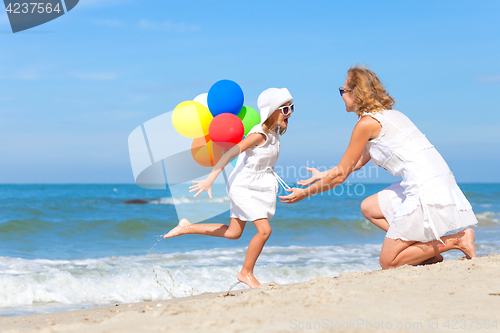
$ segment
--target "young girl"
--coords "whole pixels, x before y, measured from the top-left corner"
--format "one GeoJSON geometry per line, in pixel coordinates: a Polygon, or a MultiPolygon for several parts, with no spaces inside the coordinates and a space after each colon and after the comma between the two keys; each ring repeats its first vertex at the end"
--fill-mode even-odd
{"type": "Polygon", "coordinates": [[[217,223],[209,223],[191,224],[187,219],[182,219],[177,226],[163,237],[168,238],[188,234],[198,234],[231,239],[237,239],[241,236],[247,221],[253,222],[258,231],[249,244],[243,267],[237,276],[238,280],[253,288],[261,285],[254,275],[253,271],[256,261],[271,233],[269,221],[275,213],[276,197],[278,190],[278,180],[283,186],[287,186],[273,170],[279,154],[280,143],[279,136],[285,133],[288,125],[288,120],[294,109],[292,96],[286,88],[270,88],[259,94],[258,105],[262,122],[253,128],[242,141],[228,151],[220,160],[206,179],[201,181],[193,181],[197,184],[190,187],[190,192],[197,191],[195,197],[206,190],[211,198],[211,186],[224,167],[235,157],[244,152],[246,154],[239,156],[237,166],[229,178],[228,185],[228,194],[231,200],[230,211],[231,222],[229,226],[217,223]]]}

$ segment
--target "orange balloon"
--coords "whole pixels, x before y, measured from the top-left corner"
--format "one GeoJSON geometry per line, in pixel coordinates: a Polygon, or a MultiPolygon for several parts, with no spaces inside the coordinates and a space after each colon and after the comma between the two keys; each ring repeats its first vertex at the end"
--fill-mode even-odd
{"type": "Polygon", "coordinates": [[[214,144],[210,139],[209,134],[204,137],[196,138],[193,141],[191,148],[191,152],[194,160],[200,165],[206,167],[212,167],[216,165],[222,156],[222,152],[224,148],[214,144]]]}

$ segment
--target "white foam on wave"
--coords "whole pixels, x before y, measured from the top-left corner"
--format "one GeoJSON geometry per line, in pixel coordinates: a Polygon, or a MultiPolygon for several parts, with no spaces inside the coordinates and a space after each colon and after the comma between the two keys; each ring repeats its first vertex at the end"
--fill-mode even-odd
{"type": "Polygon", "coordinates": [[[149,201],[150,204],[161,204],[176,205],[181,204],[200,203],[221,203],[230,201],[229,196],[222,196],[218,197],[214,196],[213,198],[205,197],[200,198],[188,197],[182,197],[176,198],[168,197],[156,199],[149,201]]]}
{"type": "Polygon", "coordinates": [[[484,212],[475,214],[477,219],[480,224],[500,224],[500,214],[496,213],[492,211],[486,211],[484,212]]]}
{"type": "MultiPolygon", "coordinates": [[[[155,254],[145,256],[113,257],[79,260],[49,260],[41,259],[31,260],[16,258],[0,257],[0,313],[6,313],[13,309],[31,306],[29,312],[37,312],[35,305],[45,305],[51,303],[70,305],[101,305],[152,300],[160,300],[203,293],[227,290],[237,282],[236,278],[245,257],[246,248],[230,248],[193,251],[185,253],[155,254]],[[157,275],[157,282],[153,268],[157,275]]],[[[378,268],[378,253],[380,245],[361,245],[345,247],[340,246],[324,247],[265,247],[254,272],[261,282],[273,281],[283,284],[306,281],[318,276],[335,276],[343,272],[378,268]]],[[[240,285],[234,289],[243,289],[248,287],[240,285]]]]}
{"type": "MultiPolygon", "coordinates": [[[[236,276],[241,268],[247,248],[227,248],[223,249],[200,250],[182,253],[152,254],[143,256],[111,257],[96,259],[72,260],[49,260],[41,259],[31,260],[16,258],[0,257],[0,315],[22,314],[51,311],[60,311],[65,309],[50,310],[47,305],[54,309],[63,305],[70,308],[167,299],[174,297],[181,297],[208,292],[226,291],[237,282],[236,276]]],[[[318,277],[333,277],[345,272],[381,269],[378,262],[381,244],[360,244],[356,245],[306,247],[293,246],[287,247],[266,247],[259,258],[255,271],[256,277],[263,283],[274,281],[279,284],[299,283],[318,277]]],[[[478,246],[478,255],[498,252],[500,248],[498,244],[485,244],[478,246]]],[[[457,259],[462,255],[458,252],[446,254],[445,259],[457,259]]],[[[234,290],[247,289],[245,285],[240,284],[234,290]]]]}

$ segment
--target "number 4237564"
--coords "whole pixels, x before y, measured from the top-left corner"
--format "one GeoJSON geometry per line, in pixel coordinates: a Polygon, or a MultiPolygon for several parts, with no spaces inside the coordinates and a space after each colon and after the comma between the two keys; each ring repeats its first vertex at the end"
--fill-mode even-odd
{"type": "Polygon", "coordinates": [[[456,319],[451,320],[447,320],[444,325],[445,328],[450,329],[473,329],[471,328],[480,329],[498,329],[497,319],[493,320],[469,319],[462,319],[460,320],[456,319]]]}
{"type": "Polygon", "coordinates": [[[33,14],[37,13],[41,14],[45,13],[49,14],[53,12],[61,13],[59,12],[62,11],[58,2],[54,8],[51,3],[17,3],[11,4],[10,2],[6,9],[9,14],[26,14],[30,13],[33,14]]]}

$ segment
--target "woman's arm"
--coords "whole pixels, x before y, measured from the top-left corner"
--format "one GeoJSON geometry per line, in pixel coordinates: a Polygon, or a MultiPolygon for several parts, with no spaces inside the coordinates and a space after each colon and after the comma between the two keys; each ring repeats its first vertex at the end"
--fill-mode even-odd
{"type": "Polygon", "coordinates": [[[199,191],[193,196],[196,197],[204,191],[208,192],[210,198],[212,198],[211,191],[211,187],[213,183],[221,172],[230,161],[245,151],[249,148],[254,146],[263,144],[266,139],[264,134],[258,133],[252,133],[245,138],[239,143],[232,148],[223,155],[217,164],[216,164],[207,178],[201,181],[192,181],[197,184],[190,187],[190,192],[199,191]]]}
{"type": "MultiPolygon", "coordinates": [[[[309,179],[307,179],[298,181],[297,184],[303,186],[307,186],[313,184],[327,175],[336,172],[338,166],[336,166],[328,170],[320,171],[315,168],[306,167],[306,170],[313,173],[309,179]]],[[[364,149],[362,154],[355,167],[353,171],[356,171],[362,168],[371,158],[368,151],[364,149]]]]}
{"type": "Polygon", "coordinates": [[[362,154],[355,167],[354,166],[354,171],[356,171],[360,169],[364,166],[370,161],[371,157],[368,151],[365,146],[365,148],[362,154]]]}
{"type": "Polygon", "coordinates": [[[317,182],[309,187],[304,189],[292,189],[290,195],[280,198],[281,202],[292,203],[297,202],[308,196],[330,190],[344,182],[355,169],[357,167],[361,167],[369,161],[369,155],[362,157],[365,146],[369,140],[378,136],[381,129],[381,125],[371,117],[367,116],[359,120],[353,130],[350,142],[339,164],[335,167],[329,170],[330,172],[317,182]]]}
{"type": "Polygon", "coordinates": [[[325,176],[316,184],[305,189],[304,188],[306,196],[310,196],[319,193],[330,190],[344,182],[354,170],[360,160],[365,147],[371,135],[370,126],[368,122],[360,120],[356,125],[352,133],[350,142],[340,162],[330,173],[325,176]]]}

